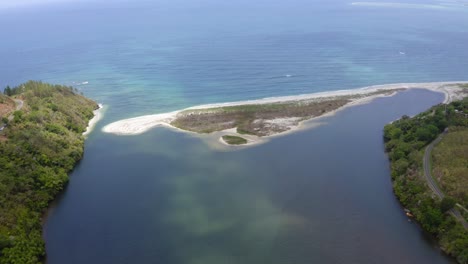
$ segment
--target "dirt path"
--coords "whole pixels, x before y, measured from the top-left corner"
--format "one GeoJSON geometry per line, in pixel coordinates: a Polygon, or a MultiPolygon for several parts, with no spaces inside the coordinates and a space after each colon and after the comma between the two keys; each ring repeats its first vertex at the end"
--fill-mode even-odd
{"type": "MultiPolygon", "coordinates": [[[[23,101],[18,99],[14,99],[15,103],[16,103],[16,107],[15,111],[21,110],[24,104],[24,102],[23,101]]],[[[12,112],[8,118],[9,121],[12,121],[14,117],[12,112]]]]}
{"type": "Polygon", "coordinates": [[[16,111],[20,110],[23,106],[24,104],[24,102],[23,101],[18,99],[14,99],[14,100],[16,104],[16,111]]]}

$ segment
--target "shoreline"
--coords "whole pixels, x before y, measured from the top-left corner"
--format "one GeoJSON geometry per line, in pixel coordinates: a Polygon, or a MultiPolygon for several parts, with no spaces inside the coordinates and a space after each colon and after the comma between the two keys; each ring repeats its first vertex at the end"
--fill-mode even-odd
{"type": "Polygon", "coordinates": [[[404,83],[377,85],[369,86],[355,89],[331,91],[297,95],[265,98],[260,99],[221,103],[208,104],[195,106],[171,112],[151,115],[146,115],[117,121],[107,125],[102,128],[102,132],[118,135],[138,135],[146,132],[155,127],[162,126],[182,132],[191,134],[207,139],[213,139],[213,136],[218,136],[214,141],[219,144],[233,148],[240,148],[255,145],[266,142],[273,137],[286,135],[303,129],[308,127],[308,123],[315,121],[319,118],[333,115],[337,112],[352,106],[367,103],[379,97],[392,96],[401,90],[418,89],[424,89],[444,94],[445,96],[443,103],[446,104],[458,99],[461,97],[461,92],[464,88],[458,86],[468,84],[468,81],[457,81],[453,82],[410,83],[404,83]],[[289,130],[269,135],[259,136],[241,134],[234,130],[230,129],[217,131],[206,134],[183,129],[174,126],[170,123],[176,119],[178,114],[184,111],[191,110],[201,110],[215,108],[252,105],[262,105],[280,103],[296,103],[306,100],[314,100],[321,101],[337,99],[344,96],[363,96],[360,98],[354,98],[344,105],[320,115],[300,120],[297,124],[289,126],[289,130]],[[230,145],[218,139],[224,135],[232,135],[241,137],[247,139],[248,143],[240,145],[230,145]],[[371,94],[377,92],[386,92],[384,91],[393,92],[390,94],[371,94]]]}
{"type": "Polygon", "coordinates": [[[94,130],[94,128],[98,122],[102,119],[103,115],[102,111],[103,111],[104,105],[99,103],[97,109],[93,111],[94,117],[89,120],[88,125],[86,128],[85,132],[82,133],[82,135],[86,137],[87,136],[94,130]]]}
{"type": "MultiPolygon", "coordinates": [[[[446,100],[448,99],[447,97],[450,92],[444,89],[444,86],[460,84],[468,84],[468,81],[452,81],[450,82],[440,82],[418,83],[403,83],[387,84],[375,85],[357,88],[340,90],[319,92],[306,94],[283,96],[261,98],[261,99],[246,100],[233,102],[218,103],[199,105],[190,107],[180,110],[181,111],[186,110],[203,109],[219,107],[234,106],[252,104],[263,104],[303,100],[335,97],[340,96],[359,95],[363,95],[381,90],[408,89],[424,89],[444,93],[446,96],[446,100]]],[[[445,100],[444,103],[449,102],[445,100]]]]}

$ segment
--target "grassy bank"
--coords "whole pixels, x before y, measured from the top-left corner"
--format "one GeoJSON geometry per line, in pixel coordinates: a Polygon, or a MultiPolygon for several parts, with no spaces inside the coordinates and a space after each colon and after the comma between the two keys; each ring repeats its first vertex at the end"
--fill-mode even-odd
{"type": "Polygon", "coordinates": [[[244,138],[236,136],[224,135],[226,136],[222,136],[222,138],[227,144],[234,145],[239,145],[246,144],[248,141],[244,138]]]}
{"type": "Polygon", "coordinates": [[[14,117],[0,134],[0,198],[0,264],[10,263],[19,264],[38,263],[42,261],[45,254],[44,243],[42,239],[42,216],[49,204],[64,187],[68,180],[68,174],[83,156],[84,139],[82,134],[85,130],[89,120],[93,117],[93,110],[97,108],[96,103],[80,95],[72,88],[32,81],[11,89],[7,92],[10,96],[24,101],[24,105],[21,110],[13,112],[14,117]]]}
{"type": "MultiPolygon", "coordinates": [[[[467,191],[463,189],[463,194],[450,197],[454,192],[443,189],[450,196],[442,201],[434,195],[426,183],[422,163],[425,147],[447,128],[449,128],[448,141],[457,141],[458,137],[457,131],[465,131],[468,127],[468,97],[461,101],[452,103],[448,105],[439,105],[412,118],[405,116],[401,119],[384,127],[384,138],[387,152],[391,161],[391,167],[394,190],[396,195],[403,205],[411,211],[415,218],[427,232],[431,233],[438,240],[441,247],[444,251],[453,256],[461,263],[468,263],[468,231],[452,216],[448,212],[455,204],[449,200],[455,199],[456,202],[463,203],[463,198],[467,191]]],[[[433,166],[434,171],[443,170],[443,166],[448,166],[460,158],[468,151],[466,144],[462,145],[455,143],[443,146],[435,152],[437,156],[440,152],[449,153],[453,160],[437,159],[433,166]]],[[[449,170],[449,179],[455,180],[448,185],[460,190],[459,186],[464,186],[464,179],[454,174],[454,170],[449,170]]],[[[446,184],[441,186],[447,188],[446,184]]]]}
{"type": "Polygon", "coordinates": [[[10,114],[14,111],[15,107],[15,102],[9,97],[5,95],[1,94],[0,95],[0,126],[8,121],[6,120],[10,114]]]}
{"type": "Polygon", "coordinates": [[[171,124],[176,127],[186,130],[201,133],[209,133],[237,127],[237,131],[242,134],[250,134],[260,136],[264,136],[276,133],[280,133],[290,129],[287,125],[273,124],[266,120],[293,118],[291,125],[297,125],[299,121],[324,114],[324,113],[335,110],[349,102],[348,100],[332,100],[324,102],[301,102],[279,103],[264,104],[244,105],[195,110],[188,110],[181,112],[171,124]]]}
{"type": "Polygon", "coordinates": [[[375,91],[365,94],[361,94],[323,98],[260,104],[248,104],[232,106],[201,109],[191,109],[180,112],[170,124],[176,127],[185,130],[200,133],[209,133],[228,129],[237,128],[237,133],[255,135],[261,137],[281,133],[289,130],[293,127],[298,126],[301,121],[317,117],[340,108],[354,100],[381,94],[388,94],[398,90],[375,91]]]}

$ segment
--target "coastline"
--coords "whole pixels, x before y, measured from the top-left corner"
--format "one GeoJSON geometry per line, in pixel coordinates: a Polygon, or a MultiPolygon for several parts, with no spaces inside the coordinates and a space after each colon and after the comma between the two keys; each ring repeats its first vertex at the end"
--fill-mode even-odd
{"type": "Polygon", "coordinates": [[[377,85],[364,87],[355,89],[331,91],[308,94],[265,98],[254,100],[208,104],[195,106],[171,112],[137,117],[118,121],[107,125],[103,127],[102,131],[106,133],[110,133],[118,135],[138,135],[146,132],[154,127],[161,126],[186,133],[194,134],[200,137],[213,140],[213,136],[217,136],[214,141],[219,144],[232,148],[236,148],[250,146],[266,142],[272,137],[281,136],[307,128],[309,124],[319,118],[333,115],[337,112],[352,106],[367,103],[378,97],[391,96],[402,90],[417,89],[424,89],[445,94],[444,105],[460,98],[463,88],[458,85],[468,85],[468,81],[455,81],[453,82],[409,83],[404,83],[377,85]],[[301,120],[295,124],[288,127],[287,131],[262,136],[248,135],[238,133],[234,130],[230,129],[211,132],[207,134],[192,131],[179,128],[171,124],[181,112],[192,110],[207,110],[215,108],[256,105],[262,105],[284,103],[298,103],[305,100],[310,100],[319,102],[336,99],[348,96],[358,96],[358,98],[353,98],[347,103],[337,108],[319,115],[301,120]],[[235,135],[247,139],[248,143],[240,145],[230,145],[218,139],[224,135],[235,135]],[[392,93],[382,93],[386,91],[392,93]]]}
{"type": "Polygon", "coordinates": [[[103,104],[98,104],[98,108],[95,110],[93,112],[94,115],[92,119],[89,120],[88,125],[86,128],[85,132],[82,133],[82,135],[86,137],[87,136],[91,133],[98,122],[102,119],[103,115],[103,108],[104,108],[103,104]]]}
{"type": "Polygon", "coordinates": [[[263,104],[284,102],[324,98],[328,98],[340,96],[359,95],[363,95],[381,90],[408,89],[425,89],[446,94],[446,97],[444,103],[448,103],[451,99],[450,91],[447,91],[445,86],[460,84],[468,84],[468,81],[453,81],[449,82],[440,82],[418,83],[401,83],[389,84],[375,85],[351,89],[321,92],[306,94],[295,95],[274,97],[270,97],[252,100],[247,100],[234,102],[218,103],[209,104],[194,106],[179,111],[197,109],[203,109],[219,107],[234,106],[252,104],[263,104]]]}
{"type": "Polygon", "coordinates": [[[422,229],[433,237],[442,251],[453,258],[459,263],[468,263],[468,238],[467,225],[464,217],[457,208],[457,203],[464,203],[465,189],[458,186],[463,186],[464,167],[462,153],[466,150],[460,140],[464,136],[460,134],[455,135],[451,133],[465,133],[467,128],[466,117],[462,114],[468,103],[467,98],[448,106],[437,105],[412,117],[399,119],[385,126],[383,137],[386,152],[390,165],[393,192],[401,205],[407,217],[414,220],[422,229]],[[443,139],[451,136],[457,140],[444,144],[444,152],[445,165],[441,167],[441,153],[438,158],[433,152],[443,139]],[[450,174],[452,169],[456,170],[457,165],[460,172],[453,174],[450,181],[444,180],[445,176],[436,178],[433,174],[437,171],[450,174]],[[431,130],[426,136],[422,136],[418,131],[431,130]],[[441,189],[441,180],[445,181],[444,189],[441,189]],[[456,187],[461,189],[455,191],[451,191],[456,187]],[[462,161],[456,164],[457,159],[462,161]]]}
{"type": "Polygon", "coordinates": [[[48,207],[52,202],[64,189],[69,179],[69,174],[83,157],[85,141],[82,131],[88,126],[90,132],[98,117],[91,125],[89,120],[93,119],[98,106],[96,102],[77,93],[72,87],[50,84],[37,81],[29,81],[11,89],[14,97],[23,99],[26,109],[21,108],[23,101],[17,100],[17,110],[21,119],[16,118],[9,122],[8,133],[2,143],[2,156],[4,163],[11,165],[2,167],[2,181],[10,184],[3,185],[2,216],[0,223],[0,263],[41,263],[45,256],[45,250],[42,229],[48,207]],[[34,184],[24,184],[24,179],[34,179],[34,184]],[[43,117],[39,123],[37,116],[43,117]],[[23,138],[22,133],[29,136],[23,138]],[[16,186],[22,186],[19,190],[16,186]]]}

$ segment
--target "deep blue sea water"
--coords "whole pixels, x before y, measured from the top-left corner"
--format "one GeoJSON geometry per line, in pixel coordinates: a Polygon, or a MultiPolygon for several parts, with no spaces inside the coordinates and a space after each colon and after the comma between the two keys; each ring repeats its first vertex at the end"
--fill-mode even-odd
{"type": "Polygon", "coordinates": [[[352,88],[388,83],[468,80],[468,7],[428,8],[420,4],[440,4],[439,1],[406,1],[415,5],[394,7],[356,6],[345,0],[237,1],[191,0],[160,1],[91,1],[44,5],[27,8],[0,10],[0,87],[19,84],[30,79],[76,86],[86,95],[107,106],[104,118],[87,140],[85,157],[73,174],[69,186],[54,206],[47,223],[46,241],[49,263],[399,263],[445,263],[449,262],[416,226],[407,222],[391,191],[388,167],[381,140],[381,126],[403,114],[413,114],[441,101],[441,96],[426,92],[409,93],[400,97],[380,99],[379,103],[349,109],[320,128],[274,140],[266,145],[237,152],[219,154],[197,139],[162,129],[157,129],[136,137],[119,137],[99,132],[103,125],[124,118],[175,110],[193,105],[352,88]],[[365,145],[358,154],[351,150],[365,145]],[[358,128],[349,120],[360,120],[358,128]]]}
{"type": "MultiPolygon", "coordinates": [[[[468,41],[468,8],[461,7],[448,9],[369,7],[349,5],[353,1],[335,0],[250,1],[244,0],[230,2],[210,0],[192,1],[105,1],[94,0],[80,4],[52,5],[26,9],[1,11],[0,20],[0,86],[13,85],[32,79],[56,83],[72,84],[88,81],[88,85],[79,86],[85,94],[111,106],[107,117],[112,120],[143,114],[167,111],[198,104],[307,93],[389,83],[461,80],[467,79],[468,55],[465,48],[468,41]]],[[[429,1],[411,1],[416,4],[429,1]]]]}

